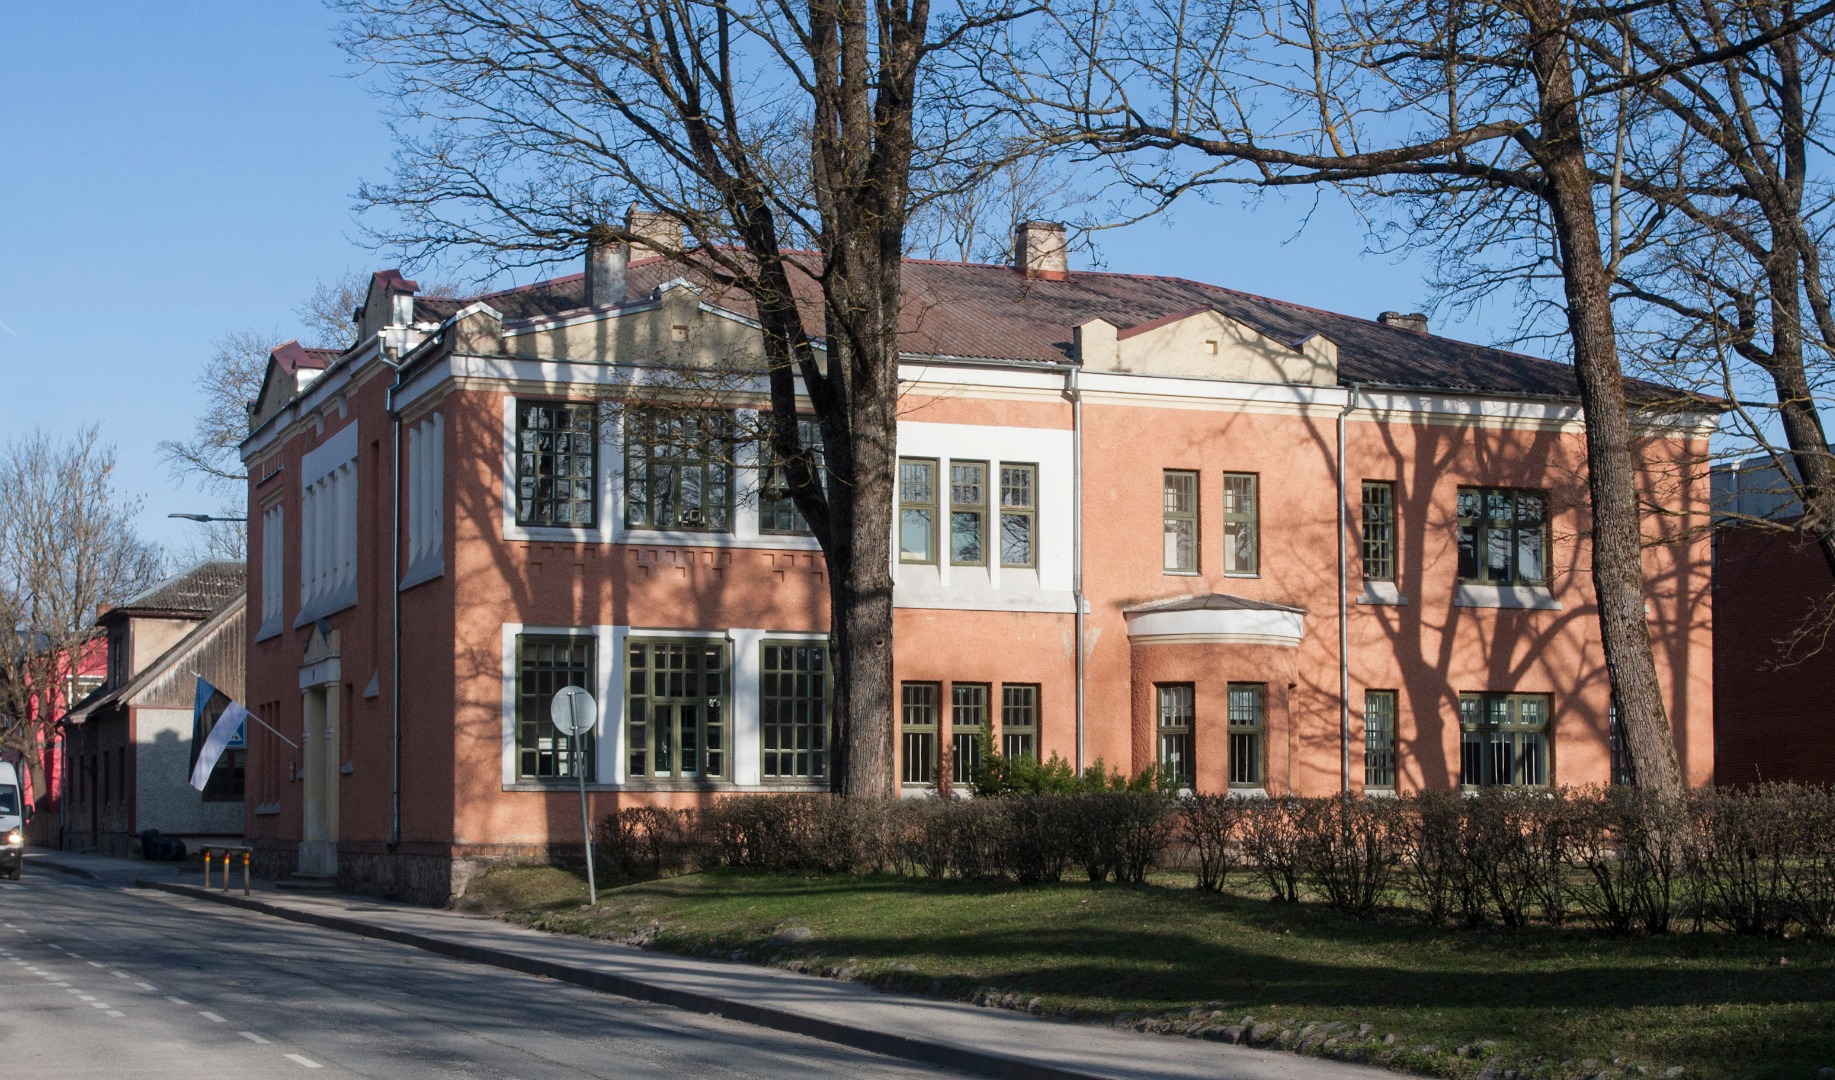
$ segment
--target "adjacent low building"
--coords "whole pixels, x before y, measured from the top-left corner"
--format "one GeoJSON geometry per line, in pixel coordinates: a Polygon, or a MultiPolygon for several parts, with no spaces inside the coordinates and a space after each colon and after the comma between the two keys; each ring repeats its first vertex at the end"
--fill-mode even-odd
{"type": "MultiPolygon", "coordinates": [[[[1030,223],[1016,265],[908,262],[894,538],[899,782],[913,796],[966,776],[981,732],[1005,750],[1135,771],[1154,764],[1196,790],[1258,795],[1606,783],[1614,779],[1611,709],[1589,570],[1585,437],[1570,367],[1429,334],[1420,316],[1348,317],[1177,278],[1068,271],[1056,227],[1030,223]]],[[[474,298],[431,299],[394,271],[372,277],[359,341],[302,385],[278,354],[243,450],[250,477],[249,705],[288,737],[251,735],[247,830],[266,872],[334,874],[344,886],[439,903],[489,860],[537,856],[577,840],[574,745],[549,722],[549,697],[564,684],[591,689],[603,721],[582,747],[594,814],[637,802],[689,806],[729,793],[823,790],[828,782],[827,592],[821,555],[745,430],[761,402],[758,331],[745,298],[660,259],[615,245],[588,253],[586,273],[474,298]],[[725,380],[718,408],[652,407],[685,372],[725,380]]],[[[1670,511],[1647,524],[1650,628],[1684,775],[1698,785],[1713,776],[1707,454],[1714,404],[1633,382],[1645,492],[1670,511]]]]}

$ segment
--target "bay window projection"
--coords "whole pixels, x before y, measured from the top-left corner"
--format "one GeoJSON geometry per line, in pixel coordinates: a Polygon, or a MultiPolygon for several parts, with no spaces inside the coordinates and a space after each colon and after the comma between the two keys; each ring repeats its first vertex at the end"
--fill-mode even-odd
{"type": "Polygon", "coordinates": [[[1169,573],[1196,573],[1198,569],[1198,477],[1195,472],[1170,470],[1163,473],[1163,569],[1169,573]]]}
{"type": "Polygon", "coordinates": [[[999,470],[1000,488],[1000,562],[1003,567],[1025,568],[1037,566],[1036,535],[1037,505],[1037,464],[1014,464],[1002,463],[999,470]]]}
{"type": "Polygon", "coordinates": [[[597,409],[596,404],[518,400],[517,405],[516,437],[517,455],[517,524],[523,526],[593,527],[597,522],[598,458],[597,409]]]}
{"type": "Polygon", "coordinates": [[[411,572],[441,559],[443,544],[443,415],[437,413],[412,425],[408,434],[408,508],[407,565],[411,572]]]}
{"type": "Polygon", "coordinates": [[[1156,687],[1157,707],[1158,763],[1162,776],[1182,786],[1191,786],[1195,779],[1193,752],[1194,748],[1195,690],[1193,684],[1169,684],[1156,687]]]}
{"type": "Polygon", "coordinates": [[[909,563],[936,563],[937,490],[936,485],[937,462],[933,459],[900,458],[899,463],[899,561],[909,563]]]}
{"type": "Polygon", "coordinates": [[[632,410],[626,415],[625,456],[626,526],[632,528],[720,532],[731,531],[733,496],[733,423],[730,415],[718,409],[683,413],[632,410]]]}
{"type": "Polygon", "coordinates": [[[1537,586],[1548,584],[1547,551],[1547,502],[1546,493],[1500,489],[1460,488],[1457,496],[1458,576],[1460,581],[1503,586],[1537,586]]]}
{"type": "Polygon", "coordinates": [[[627,642],[627,695],[626,699],[627,775],[632,778],[721,780],[728,777],[727,692],[729,661],[725,642],[709,640],[631,640],[627,642]]]}
{"type": "Polygon", "coordinates": [[[821,783],[827,780],[829,741],[829,672],[827,644],[819,641],[767,642],[762,644],[761,701],[762,778],[766,781],[821,783]]]}
{"type": "Polygon", "coordinates": [[[1265,686],[1261,684],[1230,684],[1228,690],[1229,779],[1232,787],[1261,788],[1264,781],[1265,686]]]}
{"type": "Polygon", "coordinates": [[[567,685],[594,689],[596,641],[588,635],[528,634],[517,636],[516,730],[517,776],[524,781],[575,778],[583,767],[587,781],[596,778],[593,736],[591,732],[575,737],[560,732],[551,721],[551,705],[554,694],[567,685]]]}
{"type": "Polygon", "coordinates": [[[1240,576],[1256,576],[1259,572],[1259,514],[1258,475],[1249,473],[1224,473],[1223,510],[1224,574],[1240,576]]]}
{"type": "Polygon", "coordinates": [[[1505,786],[1546,787],[1550,782],[1548,723],[1551,699],[1545,694],[1462,693],[1459,700],[1461,727],[1461,784],[1467,787],[1505,786]]]}

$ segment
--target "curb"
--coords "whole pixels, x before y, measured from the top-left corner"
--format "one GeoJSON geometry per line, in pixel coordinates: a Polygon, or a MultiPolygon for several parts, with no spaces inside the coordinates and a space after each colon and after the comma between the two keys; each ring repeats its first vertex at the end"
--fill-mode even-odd
{"type": "Polygon", "coordinates": [[[1108,1080],[1100,1074],[1047,1065],[936,1041],[888,1034],[815,1018],[767,1006],[657,986],[636,979],[491,948],[461,944],[436,937],[384,927],[354,919],[289,908],[233,893],[224,894],[177,882],[137,881],[136,886],[224,904],[292,921],[404,945],[457,960],[499,967],[603,992],[728,1019],[888,1056],[970,1072],[1003,1080],[1108,1080]]]}

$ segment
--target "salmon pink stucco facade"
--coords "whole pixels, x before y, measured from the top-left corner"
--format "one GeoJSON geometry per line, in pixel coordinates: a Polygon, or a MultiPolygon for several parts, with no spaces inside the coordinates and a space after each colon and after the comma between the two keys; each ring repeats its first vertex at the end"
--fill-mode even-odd
{"type": "MultiPolygon", "coordinates": [[[[1032,265],[908,262],[893,545],[898,782],[913,798],[965,788],[984,732],[998,752],[1166,773],[1191,790],[1265,795],[1600,784],[1621,780],[1589,567],[1585,440],[1570,368],[1431,335],[1417,316],[1354,319],[1179,279],[1070,271],[1031,242],[1032,265]]],[[[630,804],[692,806],[735,792],[827,790],[829,680],[825,563],[752,438],[763,382],[745,373],[761,351],[745,299],[636,247],[589,252],[586,273],[473,299],[428,299],[394,271],[373,277],[358,343],[343,352],[277,349],[243,453],[250,471],[251,577],[248,704],[276,729],[250,735],[246,829],[266,872],[335,875],[346,887],[437,903],[452,897],[478,865],[578,848],[580,771],[596,816],[630,804]],[[600,723],[577,744],[552,725],[548,702],[566,684],[592,692],[600,723]]],[[[1633,384],[1646,498],[1667,510],[1646,527],[1649,622],[1684,775],[1696,785],[1712,779],[1712,663],[1705,465],[1711,405],[1655,408],[1659,388],[1633,384]]]]}

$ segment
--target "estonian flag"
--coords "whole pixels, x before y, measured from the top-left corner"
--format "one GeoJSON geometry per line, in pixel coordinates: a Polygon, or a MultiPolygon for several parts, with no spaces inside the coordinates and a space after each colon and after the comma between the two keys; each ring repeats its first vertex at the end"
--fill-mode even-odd
{"type": "Polygon", "coordinates": [[[191,743],[191,768],[190,785],[200,791],[204,790],[210,775],[228,747],[245,745],[244,722],[249,713],[245,709],[199,676],[197,685],[194,709],[194,725],[191,743]]]}

